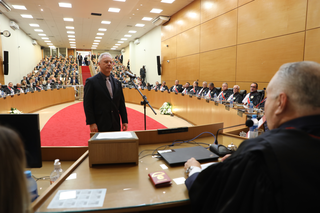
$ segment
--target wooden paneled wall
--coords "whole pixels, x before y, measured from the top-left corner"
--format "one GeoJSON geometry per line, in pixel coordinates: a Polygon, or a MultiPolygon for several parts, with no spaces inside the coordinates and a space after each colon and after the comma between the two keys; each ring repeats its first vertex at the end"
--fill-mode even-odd
{"type": "MultiPolygon", "coordinates": [[[[0,35],[0,83],[3,84],[4,84],[4,76],[3,61],[4,60],[3,57],[2,45],[1,36],[3,35],[0,35]]],[[[1,28],[0,30],[1,32],[1,28]]]]}
{"type": "Polygon", "coordinates": [[[230,88],[235,84],[249,91],[251,82],[258,82],[260,90],[265,88],[280,66],[285,63],[306,60],[311,60],[320,63],[320,0],[315,0],[196,0],[172,16],[170,21],[162,27],[162,81],[166,81],[168,86],[174,85],[174,79],[179,79],[181,84],[198,80],[201,86],[202,81],[212,82],[219,88],[224,81],[228,83],[230,88]]]}

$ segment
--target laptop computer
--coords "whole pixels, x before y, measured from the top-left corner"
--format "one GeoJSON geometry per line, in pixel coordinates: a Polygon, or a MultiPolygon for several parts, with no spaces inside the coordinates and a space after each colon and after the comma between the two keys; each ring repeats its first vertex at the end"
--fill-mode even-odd
{"type": "Polygon", "coordinates": [[[195,146],[193,147],[184,148],[165,150],[159,150],[158,153],[170,166],[177,166],[184,165],[184,163],[192,157],[196,158],[195,159],[201,163],[204,162],[214,161],[218,159],[220,157],[205,148],[201,146],[195,146]]]}

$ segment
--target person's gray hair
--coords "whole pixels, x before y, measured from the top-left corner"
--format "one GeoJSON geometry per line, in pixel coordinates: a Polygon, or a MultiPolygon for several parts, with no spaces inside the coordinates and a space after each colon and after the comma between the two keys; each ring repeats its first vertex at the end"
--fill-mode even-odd
{"type": "Polygon", "coordinates": [[[228,87],[228,83],[225,82],[221,85],[226,84],[228,87]]]}
{"type": "Polygon", "coordinates": [[[303,61],[301,62],[288,63],[281,66],[279,70],[276,74],[276,78],[278,81],[280,87],[278,91],[282,91],[286,93],[291,102],[296,105],[300,105],[303,107],[310,107],[315,108],[313,107],[320,108],[320,100],[319,96],[320,86],[320,64],[315,62],[309,61],[303,61]]]}
{"type": "Polygon", "coordinates": [[[238,87],[236,88],[240,90],[240,86],[238,85],[234,85],[234,86],[238,87]]]}
{"type": "Polygon", "coordinates": [[[102,57],[106,55],[107,55],[112,58],[113,58],[111,54],[108,52],[103,52],[105,53],[101,53],[98,59],[98,62],[100,62],[102,57]]]}

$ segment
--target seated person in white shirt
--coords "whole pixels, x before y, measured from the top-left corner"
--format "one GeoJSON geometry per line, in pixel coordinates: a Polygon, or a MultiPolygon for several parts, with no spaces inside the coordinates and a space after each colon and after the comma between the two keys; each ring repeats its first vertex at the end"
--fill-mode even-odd
{"type": "Polygon", "coordinates": [[[207,83],[205,80],[202,84],[203,87],[202,87],[198,93],[198,95],[202,96],[206,96],[206,95],[209,90],[208,85],[207,87],[207,83]]]}
{"type": "Polygon", "coordinates": [[[161,86],[160,87],[160,91],[164,91],[167,90],[168,92],[168,86],[167,88],[166,83],[167,82],[163,81],[161,86]]]}
{"type": "Polygon", "coordinates": [[[234,103],[241,103],[243,99],[243,96],[239,93],[240,89],[240,86],[236,85],[234,85],[233,88],[233,94],[229,96],[229,99],[228,97],[227,101],[231,101],[231,99],[232,99],[234,103]]]}
{"type": "Polygon", "coordinates": [[[256,106],[260,103],[261,99],[261,94],[257,92],[258,86],[259,85],[255,82],[253,82],[250,87],[250,93],[248,93],[242,101],[243,104],[248,105],[252,102],[254,106],[256,106]]]}
{"type": "Polygon", "coordinates": [[[23,93],[24,93],[24,91],[21,87],[21,85],[22,84],[18,83],[16,85],[17,89],[16,87],[14,90],[16,94],[23,93]]]}
{"type": "Polygon", "coordinates": [[[222,98],[222,100],[227,100],[232,93],[229,89],[228,91],[228,85],[226,82],[222,84],[222,90],[218,96],[219,101],[220,99],[221,96],[222,98]]]}
{"type": "Polygon", "coordinates": [[[209,89],[206,95],[206,97],[213,98],[214,98],[214,94],[218,95],[218,90],[217,90],[215,86],[214,88],[214,83],[210,82],[212,83],[209,83],[209,89]]]}
{"type": "Polygon", "coordinates": [[[159,90],[161,85],[160,85],[158,81],[156,81],[155,84],[156,85],[152,88],[155,90],[159,90]]]}
{"type": "Polygon", "coordinates": [[[198,86],[198,82],[196,81],[194,81],[193,86],[193,88],[189,90],[189,94],[193,95],[197,95],[199,92],[201,88],[198,86]]]}
{"type": "Polygon", "coordinates": [[[182,93],[184,94],[188,94],[190,85],[189,81],[188,83],[187,81],[183,87],[183,89],[182,93]]]}
{"type": "Polygon", "coordinates": [[[175,80],[175,85],[174,85],[170,88],[170,92],[181,93],[183,90],[183,88],[181,84],[179,84],[179,80],[175,80]]]}

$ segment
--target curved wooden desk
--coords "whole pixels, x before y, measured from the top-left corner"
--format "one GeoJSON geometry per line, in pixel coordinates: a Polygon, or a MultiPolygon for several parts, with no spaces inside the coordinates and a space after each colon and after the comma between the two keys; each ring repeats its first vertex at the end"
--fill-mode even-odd
{"type": "MultiPolygon", "coordinates": [[[[130,212],[145,211],[154,212],[165,207],[166,209],[161,211],[170,212],[173,208],[178,207],[179,212],[181,207],[185,212],[189,212],[188,203],[188,194],[185,185],[173,183],[171,187],[161,188],[155,188],[151,183],[147,174],[151,172],[162,171],[165,163],[162,159],[158,159],[151,156],[147,156],[139,160],[139,165],[130,164],[106,165],[89,168],[88,159],[88,151],[77,160],[77,162],[66,171],[60,180],[51,185],[33,204],[33,208],[35,212],[63,212],[67,211],[80,212],[89,211],[110,212],[130,212]],[[103,207],[95,208],[78,208],[46,209],[51,201],[59,190],[92,189],[98,189],[107,187],[107,191],[103,207]],[[65,180],[71,173],[76,173],[78,178],[71,180],[65,180]]],[[[170,102],[173,106],[173,112],[177,115],[196,125],[188,128],[188,132],[163,135],[158,135],[158,130],[136,131],[139,141],[139,153],[143,150],[153,150],[164,144],[170,144],[175,140],[184,140],[191,139],[203,132],[207,131],[215,134],[217,130],[223,126],[236,125],[245,123],[246,117],[237,115],[237,111],[233,109],[228,110],[225,106],[194,97],[184,96],[178,94],[143,90],[142,93],[147,96],[151,105],[159,109],[164,102],[170,102]]],[[[139,93],[133,89],[125,89],[124,91],[126,102],[140,104],[142,99],[139,93]]],[[[165,170],[171,179],[186,177],[182,167],[169,167],[165,170]]],[[[240,143],[242,139],[229,137],[221,135],[218,143],[229,144],[231,138],[233,142],[240,143]]],[[[214,138],[206,134],[195,140],[198,142],[213,143],[214,138]]],[[[54,156],[51,149],[51,155],[53,159],[58,158],[62,159],[56,149],[54,156]]],[[[188,144],[183,144],[179,147],[191,146],[188,144]]],[[[50,148],[45,152],[49,154],[50,148]]],[[[145,152],[145,154],[150,154],[150,152],[145,152]]]]}
{"type": "Polygon", "coordinates": [[[4,114],[8,114],[11,108],[16,108],[24,113],[30,113],[47,107],[67,102],[75,101],[74,89],[71,87],[67,87],[69,88],[63,89],[43,90],[39,92],[37,90],[33,93],[30,92],[26,94],[17,94],[13,96],[8,96],[5,98],[0,98],[0,113],[4,114]]]}

